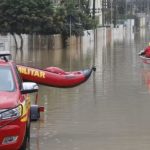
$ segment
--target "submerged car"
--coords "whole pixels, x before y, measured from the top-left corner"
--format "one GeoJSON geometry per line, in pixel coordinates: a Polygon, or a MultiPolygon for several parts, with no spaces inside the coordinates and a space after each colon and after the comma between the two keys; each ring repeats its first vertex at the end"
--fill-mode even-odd
{"type": "Polygon", "coordinates": [[[7,54],[0,54],[1,59],[0,60],[0,150],[25,150],[26,148],[27,142],[29,138],[30,134],[30,130],[31,112],[32,114],[31,107],[30,93],[37,92],[38,90],[38,86],[36,83],[30,82],[23,82],[16,66],[14,62],[10,61],[6,58],[7,54]]]}

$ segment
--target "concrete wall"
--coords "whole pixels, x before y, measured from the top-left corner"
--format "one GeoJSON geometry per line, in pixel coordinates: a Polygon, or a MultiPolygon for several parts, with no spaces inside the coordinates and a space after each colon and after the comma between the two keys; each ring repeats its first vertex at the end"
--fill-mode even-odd
{"type": "MultiPolygon", "coordinates": [[[[134,38],[133,29],[133,24],[135,24],[131,21],[130,23],[128,20],[127,25],[125,28],[123,25],[118,25],[118,27],[116,28],[106,28],[106,27],[95,29],[97,30],[92,30],[84,31],[84,35],[83,37],[79,37],[71,36],[72,37],[68,39],[67,44],[69,46],[74,48],[91,49],[97,42],[97,46],[105,46],[107,43],[115,40],[120,41],[124,40],[124,38],[128,37],[129,39],[134,38]]],[[[57,34],[59,35],[43,36],[33,36],[23,35],[24,41],[23,49],[24,51],[28,51],[28,49],[34,49],[38,50],[45,49],[61,49],[63,48],[63,44],[61,35],[57,34]]],[[[0,49],[4,47],[5,50],[15,50],[15,43],[13,37],[10,35],[6,35],[8,36],[1,36],[0,39],[0,49]]],[[[19,39],[19,37],[17,37],[17,41],[20,42],[19,39]]]]}

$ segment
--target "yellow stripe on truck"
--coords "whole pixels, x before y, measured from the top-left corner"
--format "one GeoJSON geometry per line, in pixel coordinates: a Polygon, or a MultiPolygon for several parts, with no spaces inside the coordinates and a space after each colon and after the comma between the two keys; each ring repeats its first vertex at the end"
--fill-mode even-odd
{"type": "Polygon", "coordinates": [[[24,100],[23,104],[22,102],[23,109],[22,113],[21,122],[27,122],[28,118],[28,114],[30,110],[31,103],[29,95],[28,97],[27,95],[26,100],[24,100]]]}

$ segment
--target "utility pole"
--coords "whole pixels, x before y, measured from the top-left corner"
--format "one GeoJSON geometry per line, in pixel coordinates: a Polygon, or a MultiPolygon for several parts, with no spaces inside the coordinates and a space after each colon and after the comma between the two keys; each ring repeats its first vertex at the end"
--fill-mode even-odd
{"type": "Polygon", "coordinates": [[[105,23],[105,16],[106,4],[106,0],[102,0],[102,24],[104,27],[105,23]]]}
{"type": "Polygon", "coordinates": [[[149,15],[149,0],[147,0],[147,15],[149,15]]]}
{"type": "Polygon", "coordinates": [[[95,19],[95,0],[93,0],[93,19],[95,19]]]}
{"type": "Polygon", "coordinates": [[[114,27],[116,27],[117,15],[117,0],[114,0],[114,4],[113,7],[114,5],[114,10],[113,21],[114,27]]]}
{"type": "Polygon", "coordinates": [[[111,8],[111,20],[110,24],[111,22],[111,26],[112,28],[113,20],[113,9],[112,4],[113,6],[113,0],[110,0],[111,8]]]}
{"type": "Polygon", "coordinates": [[[80,0],[78,0],[78,6],[80,11],[81,7],[81,5],[80,2],[81,4],[80,0]]]}
{"type": "Polygon", "coordinates": [[[125,19],[127,19],[127,0],[125,0],[125,19]]]}

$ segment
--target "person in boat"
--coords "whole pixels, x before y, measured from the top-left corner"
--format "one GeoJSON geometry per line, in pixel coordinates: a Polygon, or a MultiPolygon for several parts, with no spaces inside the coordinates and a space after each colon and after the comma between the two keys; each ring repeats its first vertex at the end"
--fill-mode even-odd
{"type": "Polygon", "coordinates": [[[150,41],[148,45],[149,46],[147,46],[141,54],[142,55],[146,55],[144,56],[150,58],[150,41]]]}

